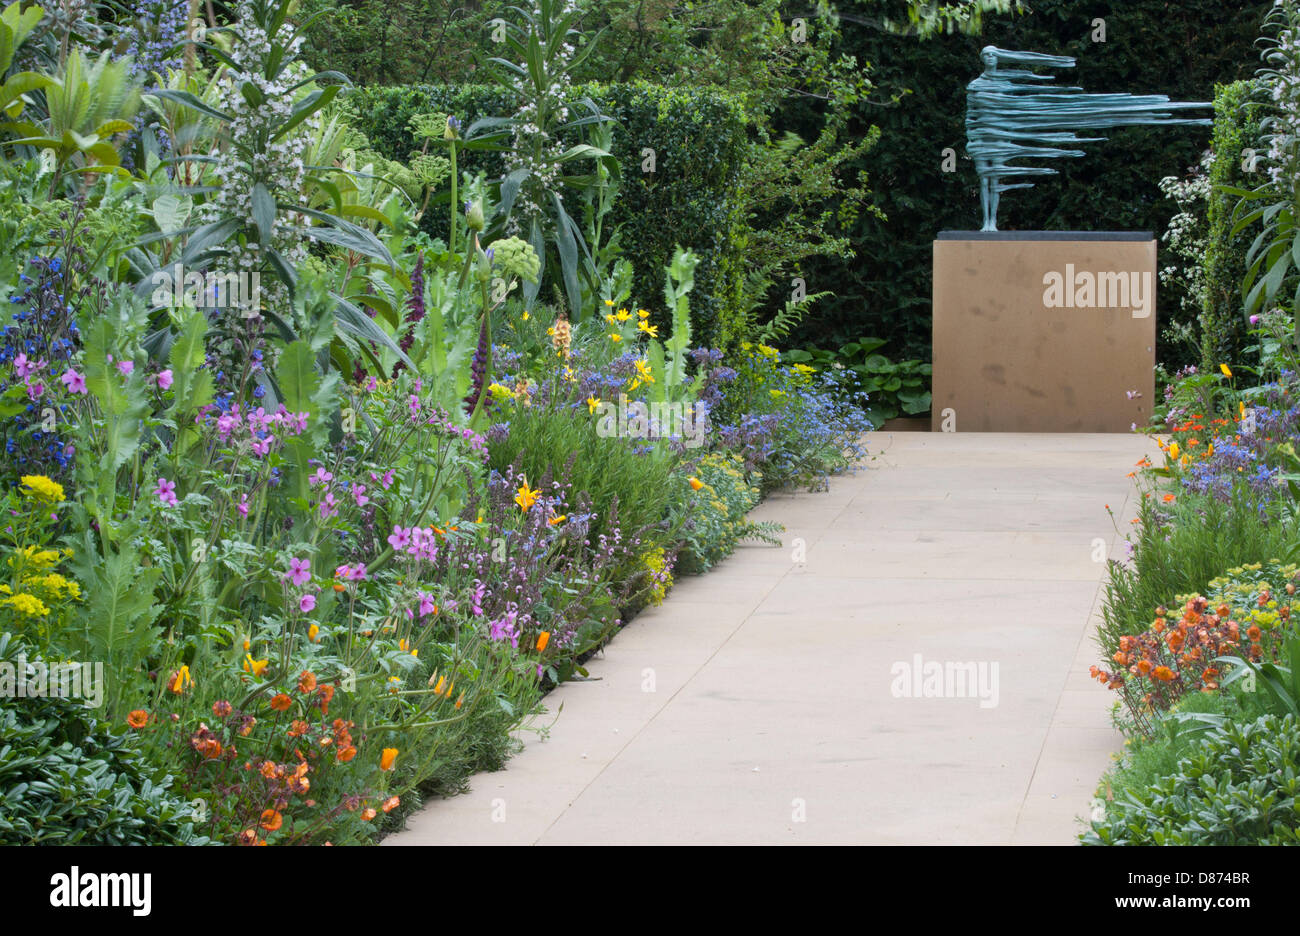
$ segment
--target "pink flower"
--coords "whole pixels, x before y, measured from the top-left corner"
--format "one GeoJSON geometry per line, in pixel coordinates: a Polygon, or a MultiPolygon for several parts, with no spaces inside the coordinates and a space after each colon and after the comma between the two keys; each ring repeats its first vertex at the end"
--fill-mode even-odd
{"type": "Polygon", "coordinates": [[[20,353],[13,361],[16,375],[20,378],[26,378],[46,366],[47,361],[42,360],[34,362],[28,359],[24,353],[20,353]]]}
{"type": "Polygon", "coordinates": [[[288,572],[284,574],[285,578],[291,581],[294,586],[301,586],[310,580],[310,560],[304,559],[299,559],[295,557],[290,559],[288,572]]]}
{"type": "Polygon", "coordinates": [[[249,503],[246,494],[241,494],[241,498],[239,503],[236,508],[242,517],[246,518],[249,513],[249,503]]]}
{"type": "Polygon", "coordinates": [[[27,389],[27,394],[31,400],[37,400],[43,393],[45,388],[43,384],[38,382],[28,384],[27,389]]]}
{"type": "Polygon", "coordinates": [[[409,544],[411,540],[410,530],[394,524],[393,533],[387,537],[388,543],[396,550],[404,550],[409,544]]]}
{"type": "Polygon", "coordinates": [[[255,439],[252,444],[252,451],[259,456],[264,456],[269,453],[271,445],[275,440],[273,435],[268,434],[265,439],[255,439]]]}
{"type": "Polygon", "coordinates": [[[391,468],[390,470],[385,471],[382,477],[382,487],[386,490],[393,484],[395,473],[391,468]]]}
{"type": "Polygon", "coordinates": [[[324,486],[328,485],[332,481],[334,477],[332,473],[327,471],[322,467],[318,467],[315,473],[309,477],[309,481],[313,484],[318,484],[324,486]]]}
{"type": "Polygon", "coordinates": [[[332,492],[327,492],[319,507],[321,518],[326,519],[338,515],[337,501],[332,492]]]}
{"type": "Polygon", "coordinates": [[[171,369],[167,369],[162,371],[157,375],[156,379],[159,389],[164,391],[170,388],[173,382],[173,373],[171,369]]]}
{"type": "Polygon", "coordinates": [[[128,376],[134,371],[134,362],[127,360],[117,362],[117,369],[122,376],[128,376]]]}
{"type": "Polygon", "coordinates": [[[371,500],[369,497],[365,496],[366,487],[363,485],[357,485],[353,492],[355,501],[358,507],[362,507],[371,500]]]}
{"type": "Polygon", "coordinates": [[[354,566],[348,565],[342,565],[337,568],[335,574],[336,578],[346,581],[358,581],[366,579],[366,568],[364,563],[359,563],[354,566]]]}
{"type": "Polygon", "coordinates": [[[310,594],[305,594],[300,598],[299,605],[300,611],[305,613],[313,610],[316,606],[316,599],[314,595],[310,594]]]}
{"type": "Polygon", "coordinates": [[[72,369],[68,369],[60,379],[68,388],[71,393],[78,394],[87,394],[87,385],[84,376],[72,369]]]}
{"type": "Polygon", "coordinates": [[[432,599],[432,596],[420,590],[417,596],[419,600],[419,612],[421,617],[429,616],[436,609],[432,599]]]}
{"type": "Polygon", "coordinates": [[[163,504],[167,506],[176,506],[178,502],[175,494],[176,484],[168,479],[159,477],[154,493],[163,504]]]}

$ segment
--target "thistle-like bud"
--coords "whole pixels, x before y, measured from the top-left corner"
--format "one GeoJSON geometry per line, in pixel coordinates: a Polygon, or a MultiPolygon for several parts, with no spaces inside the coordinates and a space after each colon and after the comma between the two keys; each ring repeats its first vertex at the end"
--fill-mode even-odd
{"type": "Polygon", "coordinates": [[[467,203],[466,220],[467,227],[472,231],[479,232],[483,231],[485,226],[485,222],[483,206],[481,201],[475,201],[471,203],[467,203]]]}

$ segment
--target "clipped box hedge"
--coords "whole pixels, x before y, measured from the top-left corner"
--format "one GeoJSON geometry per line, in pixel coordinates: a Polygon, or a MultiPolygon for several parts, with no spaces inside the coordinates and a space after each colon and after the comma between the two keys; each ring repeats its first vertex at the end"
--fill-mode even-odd
{"type": "MultiPolygon", "coordinates": [[[[639,81],[632,84],[590,84],[574,87],[574,97],[589,96],[603,112],[616,119],[613,149],[622,167],[622,186],[611,217],[621,230],[620,248],[635,268],[634,303],[658,311],[662,306],[664,270],[677,243],[700,255],[691,301],[694,343],[720,345],[734,338],[744,266],[731,234],[739,218],[739,182],[749,140],[747,115],[733,97],[714,90],[664,87],[639,81]],[[653,149],[654,172],[642,171],[650,155],[653,149]]],[[[375,149],[389,158],[403,161],[417,148],[407,123],[419,112],[446,112],[458,116],[466,127],[481,117],[510,115],[514,109],[506,92],[492,85],[411,85],[352,89],[347,95],[357,114],[357,127],[369,137],[375,149]]],[[[461,166],[493,176],[501,174],[501,153],[469,151],[461,166]]],[[[432,236],[446,236],[445,212],[430,210],[421,223],[432,236]]]]}

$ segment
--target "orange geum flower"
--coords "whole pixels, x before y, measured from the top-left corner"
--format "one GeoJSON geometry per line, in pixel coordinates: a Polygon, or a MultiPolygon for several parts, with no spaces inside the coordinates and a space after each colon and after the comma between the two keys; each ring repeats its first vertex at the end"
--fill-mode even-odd
{"type": "Polygon", "coordinates": [[[270,703],[271,708],[276,711],[287,711],[291,704],[291,699],[286,693],[280,692],[273,697],[270,703]]]}
{"type": "Polygon", "coordinates": [[[259,769],[262,776],[267,779],[274,779],[281,772],[277,767],[274,761],[267,760],[263,762],[259,769]]]}
{"type": "Polygon", "coordinates": [[[383,772],[392,769],[399,752],[398,748],[383,748],[381,756],[380,768],[383,772]]]}
{"type": "Polygon", "coordinates": [[[1153,667],[1149,660],[1143,659],[1138,662],[1136,666],[1137,672],[1144,676],[1149,675],[1153,667]]]}
{"type": "Polygon", "coordinates": [[[1176,494],[1168,493],[1163,496],[1163,501],[1166,503],[1170,503],[1176,501],[1176,494]]]}
{"type": "Polygon", "coordinates": [[[1176,675],[1169,667],[1162,665],[1155,668],[1153,676],[1160,681],[1172,681],[1176,675]]]}
{"type": "Polygon", "coordinates": [[[149,717],[147,711],[138,709],[130,712],[127,719],[128,725],[134,729],[141,729],[147,725],[149,717]]]}
{"type": "Polygon", "coordinates": [[[368,807],[361,812],[361,819],[368,822],[374,819],[378,812],[373,808],[368,807]]]}
{"type": "Polygon", "coordinates": [[[328,714],[328,708],[335,691],[334,686],[328,684],[320,686],[318,691],[321,700],[320,703],[323,716],[328,714]]]}
{"type": "Polygon", "coordinates": [[[1261,636],[1261,629],[1256,625],[1252,624],[1247,630],[1247,637],[1253,642],[1258,641],[1261,636]]]}
{"type": "MultiPolygon", "coordinates": [[[[357,754],[357,750],[354,746],[350,746],[338,748],[336,756],[339,763],[346,763],[353,759],[357,754]]],[[[330,739],[323,739],[321,743],[326,743],[330,739]]]]}
{"type": "Polygon", "coordinates": [[[270,831],[276,831],[282,826],[282,817],[280,813],[273,809],[265,809],[261,815],[259,823],[263,829],[270,831]]]}
{"type": "Polygon", "coordinates": [[[300,675],[298,683],[298,691],[303,694],[308,694],[315,690],[317,686],[317,679],[313,672],[307,671],[303,671],[300,675]]]}
{"type": "Polygon", "coordinates": [[[400,805],[400,798],[394,794],[385,800],[381,807],[385,813],[391,812],[391,810],[400,805]]]}
{"type": "Polygon", "coordinates": [[[307,733],[309,729],[308,723],[300,719],[294,719],[288,732],[289,737],[298,737],[307,733]]]}

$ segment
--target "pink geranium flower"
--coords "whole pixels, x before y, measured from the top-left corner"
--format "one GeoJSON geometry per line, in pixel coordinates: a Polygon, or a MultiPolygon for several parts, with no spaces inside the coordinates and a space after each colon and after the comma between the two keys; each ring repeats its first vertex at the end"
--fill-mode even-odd
{"type": "Polygon", "coordinates": [[[168,479],[159,477],[154,493],[163,504],[167,506],[175,506],[178,502],[175,494],[176,484],[168,479]]]}
{"type": "Polygon", "coordinates": [[[290,559],[288,572],[283,575],[296,586],[303,586],[310,578],[310,560],[304,559],[300,559],[295,557],[290,559]]]}
{"type": "Polygon", "coordinates": [[[299,606],[301,611],[305,613],[313,610],[316,606],[316,599],[314,595],[308,594],[304,594],[300,599],[299,606]]]}
{"type": "Polygon", "coordinates": [[[157,375],[156,379],[159,389],[164,391],[170,388],[173,382],[173,373],[171,369],[167,369],[162,371],[157,375]]]}
{"type": "Polygon", "coordinates": [[[87,385],[84,376],[72,369],[70,369],[64,373],[60,379],[67,387],[69,391],[75,394],[87,394],[87,385]]]}

